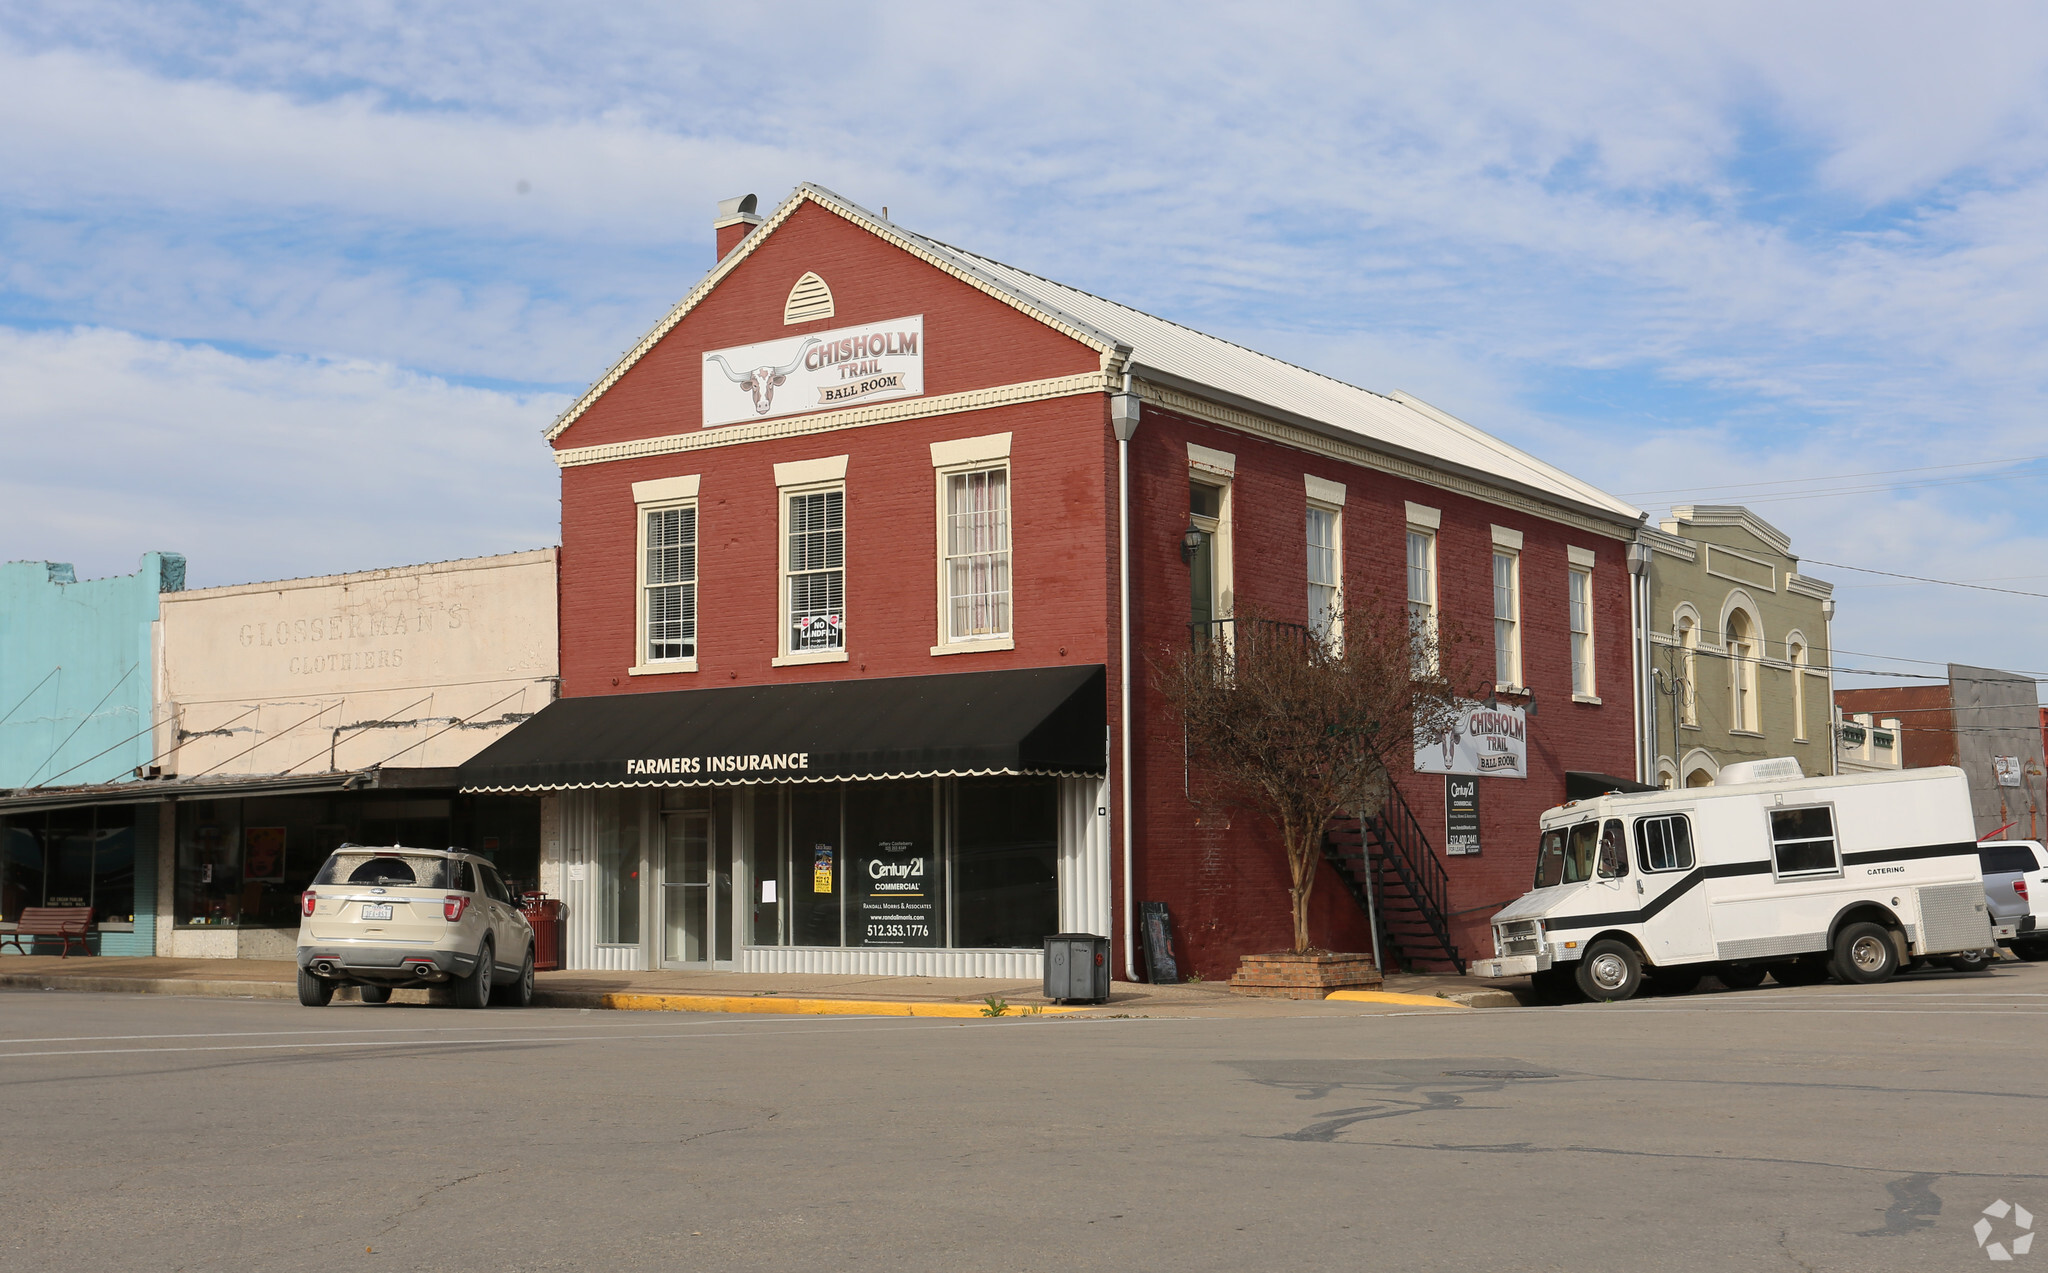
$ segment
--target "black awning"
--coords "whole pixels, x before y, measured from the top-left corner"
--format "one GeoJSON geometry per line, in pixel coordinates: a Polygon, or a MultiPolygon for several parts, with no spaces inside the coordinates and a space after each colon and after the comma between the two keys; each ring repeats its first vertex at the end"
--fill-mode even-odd
{"type": "Polygon", "coordinates": [[[1593,799],[1611,792],[1634,793],[1660,790],[1654,786],[1595,772],[1581,771],[1566,771],[1565,776],[1565,798],[1569,801],[1593,799]]]}
{"type": "Polygon", "coordinates": [[[463,791],[527,791],[598,787],[703,785],[1011,773],[1102,774],[1106,764],[1105,668],[1098,665],[585,697],[556,701],[496,741],[461,768],[463,791]]]}

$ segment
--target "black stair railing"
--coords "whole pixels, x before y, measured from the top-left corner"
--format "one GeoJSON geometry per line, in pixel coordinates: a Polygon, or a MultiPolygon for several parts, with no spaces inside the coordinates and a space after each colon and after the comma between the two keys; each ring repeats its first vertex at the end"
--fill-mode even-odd
{"type": "Polygon", "coordinates": [[[1445,957],[1462,975],[1467,967],[1451,938],[1448,920],[1448,874],[1398,787],[1389,783],[1389,796],[1373,821],[1384,859],[1391,863],[1445,957]]]}

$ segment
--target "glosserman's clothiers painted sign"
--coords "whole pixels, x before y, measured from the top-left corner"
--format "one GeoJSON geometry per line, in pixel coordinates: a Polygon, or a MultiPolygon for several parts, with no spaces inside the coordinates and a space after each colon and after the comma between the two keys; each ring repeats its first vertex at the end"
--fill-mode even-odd
{"type": "Polygon", "coordinates": [[[921,315],[709,352],[703,355],[703,424],[707,427],[798,413],[846,407],[923,394],[923,331],[921,315]]]}
{"type": "Polygon", "coordinates": [[[1415,771],[1425,773],[1518,778],[1527,778],[1527,715],[1523,708],[1505,704],[1490,708],[1481,703],[1468,703],[1456,714],[1450,727],[1434,739],[1417,738],[1414,762],[1415,771]]]}

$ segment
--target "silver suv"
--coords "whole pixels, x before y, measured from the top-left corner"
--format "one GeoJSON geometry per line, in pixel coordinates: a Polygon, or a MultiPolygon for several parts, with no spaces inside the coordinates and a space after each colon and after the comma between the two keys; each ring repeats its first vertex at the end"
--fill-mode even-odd
{"type": "Polygon", "coordinates": [[[301,898],[302,920],[297,943],[298,997],[305,1006],[326,1006],[339,986],[358,985],[365,1003],[386,1003],[395,987],[451,985],[458,1007],[479,1008],[494,1000],[522,1007],[531,1002],[534,983],[534,934],[491,862],[457,849],[437,850],[401,846],[371,847],[350,844],[335,850],[301,898]]]}

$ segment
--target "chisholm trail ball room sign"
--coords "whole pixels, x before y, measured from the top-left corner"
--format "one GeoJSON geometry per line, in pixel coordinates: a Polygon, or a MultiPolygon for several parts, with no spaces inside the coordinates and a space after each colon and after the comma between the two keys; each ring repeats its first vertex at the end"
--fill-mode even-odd
{"type": "Polygon", "coordinates": [[[922,395],[923,329],[921,315],[704,353],[702,381],[703,425],[708,427],[922,395]]]}
{"type": "Polygon", "coordinates": [[[1423,773],[1519,778],[1527,778],[1527,716],[1522,708],[1505,704],[1491,709],[1480,703],[1470,703],[1458,712],[1450,728],[1434,740],[1418,739],[1414,762],[1415,771],[1423,773]]]}

